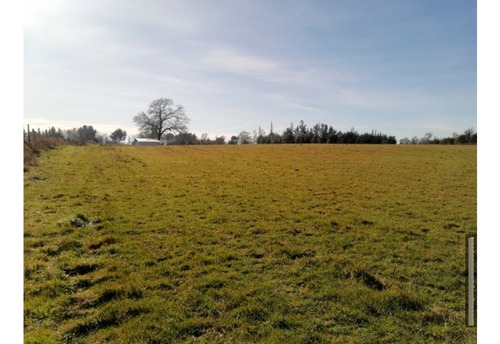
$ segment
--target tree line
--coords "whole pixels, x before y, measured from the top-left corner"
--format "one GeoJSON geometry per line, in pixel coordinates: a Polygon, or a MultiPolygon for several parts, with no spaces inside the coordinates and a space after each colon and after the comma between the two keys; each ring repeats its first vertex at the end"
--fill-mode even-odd
{"type": "MultiPolygon", "coordinates": [[[[252,133],[247,131],[243,131],[227,140],[225,136],[217,136],[211,140],[205,132],[199,137],[194,133],[186,131],[175,133],[169,132],[161,136],[161,143],[169,145],[213,145],[236,144],[279,144],[283,143],[290,144],[312,144],[316,143],[329,144],[397,144],[396,136],[390,136],[374,130],[369,133],[359,133],[353,128],[349,131],[336,130],[330,125],[319,123],[308,128],[304,121],[300,121],[300,125],[294,126],[293,123],[280,134],[273,132],[272,126],[269,134],[260,128],[252,133]]],[[[25,141],[39,141],[43,139],[52,139],[52,143],[59,141],[66,143],[79,145],[92,144],[113,144],[124,143],[127,136],[127,132],[119,128],[109,135],[99,133],[92,125],[85,125],[64,131],[59,128],[52,127],[44,130],[32,129],[24,134],[25,141]]],[[[452,137],[439,138],[428,132],[422,137],[415,136],[411,139],[405,138],[399,140],[399,144],[477,144],[477,133],[472,129],[467,129],[461,134],[454,133],[452,137]]]]}
{"type": "MultiPolygon", "coordinates": [[[[271,125],[271,131],[267,135],[260,127],[258,132],[251,133],[243,130],[238,136],[232,136],[227,144],[248,144],[252,143],[261,144],[294,143],[349,143],[372,144],[393,144],[397,143],[395,136],[389,136],[376,131],[360,134],[353,128],[348,132],[337,131],[331,126],[324,124],[317,124],[310,128],[302,121],[294,128],[293,123],[281,134],[274,133],[271,125]]],[[[138,126],[141,135],[146,138],[153,138],[168,144],[226,144],[226,138],[222,136],[210,141],[206,133],[199,138],[194,134],[186,131],[189,120],[186,115],[183,106],[174,103],[172,99],[162,98],[152,101],[147,110],[139,113],[133,119],[138,126]]]]}
{"type": "MultiPolygon", "coordinates": [[[[176,145],[190,145],[201,144],[210,145],[233,144],[313,144],[317,143],[324,144],[397,144],[396,137],[373,130],[369,133],[359,133],[353,128],[348,131],[335,130],[333,126],[322,123],[318,123],[310,127],[302,120],[295,127],[293,123],[280,134],[274,132],[272,122],[269,134],[260,128],[252,133],[247,131],[243,131],[227,140],[224,136],[217,137],[212,141],[205,132],[198,138],[196,134],[186,131],[189,120],[182,105],[175,104],[172,99],[161,98],[152,102],[146,111],[140,112],[133,119],[139,130],[139,137],[156,139],[163,144],[176,145]]],[[[119,128],[109,135],[101,134],[89,124],[84,126],[64,131],[52,127],[43,131],[28,130],[28,140],[39,138],[52,138],[65,141],[72,144],[93,144],[123,143],[127,136],[127,132],[119,128]]],[[[451,137],[439,139],[428,133],[422,137],[404,138],[400,140],[399,144],[477,144],[477,133],[472,129],[468,129],[462,134],[455,134],[451,137]]]]}
{"type": "Polygon", "coordinates": [[[344,132],[333,129],[333,127],[325,124],[317,124],[310,128],[302,121],[294,128],[293,124],[281,134],[274,133],[271,128],[271,132],[267,134],[260,128],[252,133],[244,130],[237,135],[232,135],[228,141],[225,136],[216,136],[214,140],[210,139],[206,133],[202,134],[200,138],[194,133],[189,132],[173,133],[168,133],[162,137],[161,142],[170,145],[196,145],[200,144],[205,145],[240,144],[279,144],[283,143],[292,144],[296,143],[301,144],[325,143],[334,144],[397,144],[395,136],[389,136],[380,132],[374,131],[370,133],[359,133],[353,128],[349,131],[344,132]]]}
{"type": "Polygon", "coordinates": [[[470,128],[461,134],[453,133],[452,137],[439,138],[434,136],[430,132],[425,134],[423,137],[419,138],[415,136],[411,139],[406,137],[400,140],[400,144],[462,144],[466,144],[477,145],[477,133],[474,129],[470,128]]]}
{"type": "Polygon", "coordinates": [[[266,134],[263,130],[259,128],[259,132],[255,143],[262,144],[286,143],[291,144],[295,143],[304,144],[312,144],[316,143],[331,144],[397,144],[396,136],[390,136],[374,130],[369,133],[359,133],[353,127],[351,130],[343,132],[335,129],[330,125],[318,123],[309,128],[301,119],[299,124],[294,127],[293,123],[280,134],[273,133],[272,124],[270,134],[266,134]]]}
{"type": "Polygon", "coordinates": [[[43,130],[37,129],[38,130],[32,129],[24,132],[24,139],[29,145],[33,141],[51,141],[48,139],[57,140],[62,140],[66,143],[79,145],[92,144],[99,144],[118,143],[123,141],[126,139],[127,135],[126,131],[118,128],[112,134],[108,135],[99,133],[92,125],[84,125],[78,128],[74,128],[64,131],[59,128],[51,127],[48,129],[43,130]]]}

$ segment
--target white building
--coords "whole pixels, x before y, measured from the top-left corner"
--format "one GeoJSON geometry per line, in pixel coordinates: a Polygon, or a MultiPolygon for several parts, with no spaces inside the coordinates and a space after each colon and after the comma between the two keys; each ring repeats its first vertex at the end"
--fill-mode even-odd
{"type": "Polygon", "coordinates": [[[143,138],[137,138],[133,141],[133,145],[140,146],[157,146],[161,144],[159,140],[143,138]]]}

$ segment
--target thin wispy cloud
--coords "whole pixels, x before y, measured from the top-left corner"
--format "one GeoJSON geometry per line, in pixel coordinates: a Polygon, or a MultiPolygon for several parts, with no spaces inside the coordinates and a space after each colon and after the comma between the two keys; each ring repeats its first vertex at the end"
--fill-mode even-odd
{"type": "Polygon", "coordinates": [[[417,126],[418,128],[427,130],[429,131],[426,131],[431,133],[444,131],[457,134],[462,133],[465,129],[469,128],[465,128],[454,126],[443,125],[438,122],[426,121],[427,122],[418,123],[417,126]]]}
{"type": "Polygon", "coordinates": [[[106,1],[105,6],[99,6],[101,14],[122,21],[126,19],[128,23],[133,23],[138,26],[150,26],[161,30],[164,34],[165,32],[179,35],[193,35],[200,32],[203,28],[203,17],[191,9],[189,3],[180,1],[147,0],[138,2],[113,0],[115,1],[106,1]]]}
{"type": "Polygon", "coordinates": [[[204,55],[203,62],[207,63],[209,68],[216,70],[246,77],[257,78],[264,82],[302,85],[306,87],[326,87],[331,88],[343,80],[353,79],[344,71],[336,71],[334,66],[324,67],[317,67],[317,61],[310,61],[306,63],[298,63],[288,58],[284,57],[275,60],[240,51],[234,48],[223,47],[208,50],[204,55]]]}
{"type": "Polygon", "coordinates": [[[325,110],[316,106],[308,105],[305,103],[308,102],[304,99],[299,97],[287,97],[281,94],[277,93],[262,93],[261,96],[274,102],[280,106],[286,107],[294,109],[303,110],[310,112],[324,112],[325,110]]]}
{"type": "Polygon", "coordinates": [[[204,60],[211,66],[216,69],[233,73],[259,77],[262,77],[274,73],[277,69],[277,65],[271,61],[248,54],[243,54],[233,49],[225,48],[219,48],[217,49],[213,49],[207,52],[204,60]]]}

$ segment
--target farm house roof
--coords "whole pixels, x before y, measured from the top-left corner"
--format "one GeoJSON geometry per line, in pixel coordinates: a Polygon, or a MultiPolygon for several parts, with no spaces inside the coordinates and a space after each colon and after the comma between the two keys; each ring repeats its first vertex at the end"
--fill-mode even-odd
{"type": "Polygon", "coordinates": [[[139,138],[137,138],[136,137],[135,142],[139,142],[143,143],[143,142],[160,143],[160,141],[155,139],[139,138]]]}

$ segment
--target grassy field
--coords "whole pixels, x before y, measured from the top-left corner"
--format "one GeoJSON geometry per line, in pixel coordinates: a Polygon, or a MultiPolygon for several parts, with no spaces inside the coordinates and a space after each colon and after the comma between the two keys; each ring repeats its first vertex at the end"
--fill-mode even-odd
{"type": "Polygon", "coordinates": [[[30,167],[24,174],[25,343],[455,343],[475,343],[476,329],[466,327],[465,290],[466,286],[465,235],[476,233],[476,146],[247,145],[243,146],[138,147],[124,146],[63,147],[43,153],[36,167],[30,167]]]}

